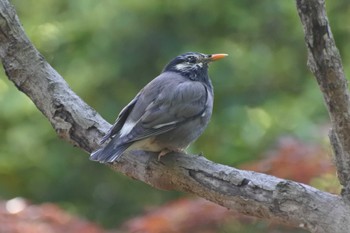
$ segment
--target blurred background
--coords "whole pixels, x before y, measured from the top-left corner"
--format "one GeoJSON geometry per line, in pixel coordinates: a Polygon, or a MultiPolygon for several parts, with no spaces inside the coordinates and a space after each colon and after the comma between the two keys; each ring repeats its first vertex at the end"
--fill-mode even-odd
{"type": "MultiPolygon", "coordinates": [[[[65,79],[76,93],[111,123],[122,109],[144,85],[159,74],[165,64],[175,56],[188,51],[207,53],[228,53],[229,57],[211,65],[209,72],[214,86],[215,98],[213,117],[207,130],[190,149],[191,153],[203,153],[209,159],[222,164],[269,173],[277,176],[312,184],[318,188],[338,193],[339,187],[334,176],[327,136],[329,121],[318,86],[306,66],[307,56],[302,29],[296,10],[294,1],[256,0],[189,1],[85,0],[12,0],[25,30],[31,40],[48,61],[65,79]]],[[[305,232],[300,230],[235,215],[204,201],[179,192],[161,191],[112,171],[105,166],[89,161],[87,154],[59,139],[49,123],[25,95],[18,91],[1,71],[0,78],[0,198],[7,209],[9,200],[25,200],[26,205],[40,206],[44,203],[53,203],[49,208],[93,222],[99,230],[108,229],[112,232],[196,232],[194,228],[159,230],[144,230],[141,219],[146,217],[145,223],[159,227],[164,219],[146,220],[150,215],[158,213],[173,217],[169,224],[178,220],[179,214],[187,216],[176,208],[192,210],[186,214],[195,218],[191,223],[203,226],[200,220],[207,219],[208,226],[197,232],[305,232]],[[202,216],[211,212],[214,216],[202,216]]],[[[346,0],[327,1],[327,10],[334,36],[343,59],[344,68],[348,75],[350,54],[350,2],[346,0]]]]}

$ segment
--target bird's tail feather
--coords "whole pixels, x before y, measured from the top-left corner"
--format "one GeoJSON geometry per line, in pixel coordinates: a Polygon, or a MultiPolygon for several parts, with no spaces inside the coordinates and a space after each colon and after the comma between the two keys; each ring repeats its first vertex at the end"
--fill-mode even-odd
{"type": "Polygon", "coordinates": [[[133,143],[127,143],[114,145],[113,140],[107,144],[108,145],[95,151],[90,155],[90,160],[97,161],[101,163],[109,163],[117,161],[125,150],[133,143]]]}

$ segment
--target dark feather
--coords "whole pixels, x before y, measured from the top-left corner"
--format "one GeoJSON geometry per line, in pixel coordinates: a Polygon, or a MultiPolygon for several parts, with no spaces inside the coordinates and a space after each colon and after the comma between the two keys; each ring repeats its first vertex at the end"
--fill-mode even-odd
{"type": "Polygon", "coordinates": [[[90,159],[90,160],[97,161],[101,162],[102,163],[112,162],[118,160],[118,159],[122,154],[132,143],[133,142],[125,143],[119,143],[117,142],[118,138],[113,138],[111,142],[107,144],[108,145],[104,147],[99,149],[91,154],[90,159]]]}
{"type": "Polygon", "coordinates": [[[101,145],[107,141],[109,139],[113,137],[117,134],[118,134],[121,129],[126,121],[130,113],[133,109],[137,101],[140,94],[140,92],[128,105],[124,107],[118,116],[115,123],[110,129],[103,137],[100,141],[99,144],[101,145]]]}

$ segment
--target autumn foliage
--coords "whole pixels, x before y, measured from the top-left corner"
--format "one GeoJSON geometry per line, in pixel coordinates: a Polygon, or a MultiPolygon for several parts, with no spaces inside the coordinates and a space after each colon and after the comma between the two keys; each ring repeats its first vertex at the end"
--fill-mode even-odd
{"type": "Polygon", "coordinates": [[[104,232],[102,228],[95,224],[69,214],[56,205],[50,203],[38,205],[33,205],[20,198],[16,198],[8,201],[0,201],[0,232],[3,233],[100,233],[104,232]]]}

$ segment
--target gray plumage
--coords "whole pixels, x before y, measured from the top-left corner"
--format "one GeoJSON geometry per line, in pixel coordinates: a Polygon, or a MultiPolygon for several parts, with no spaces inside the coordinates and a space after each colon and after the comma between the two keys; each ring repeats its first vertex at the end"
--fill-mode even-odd
{"type": "Polygon", "coordinates": [[[144,87],[128,105],[122,110],[113,126],[107,134],[101,139],[101,144],[105,143],[108,139],[112,139],[106,146],[99,149],[91,154],[90,159],[104,163],[116,162],[126,149],[141,149],[151,151],[159,152],[163,155],[171,151],[180,151],[184,149],[201,135],[209,122],[212,113],[213,103],[213,89],[207,71],[209,62],[227,56],[224,54],[217,54],[218,58],[214,59],[213,55],[208,55],[197,53],[186,53],[175,58],[167,65],[161,74],[144,87]]]}

